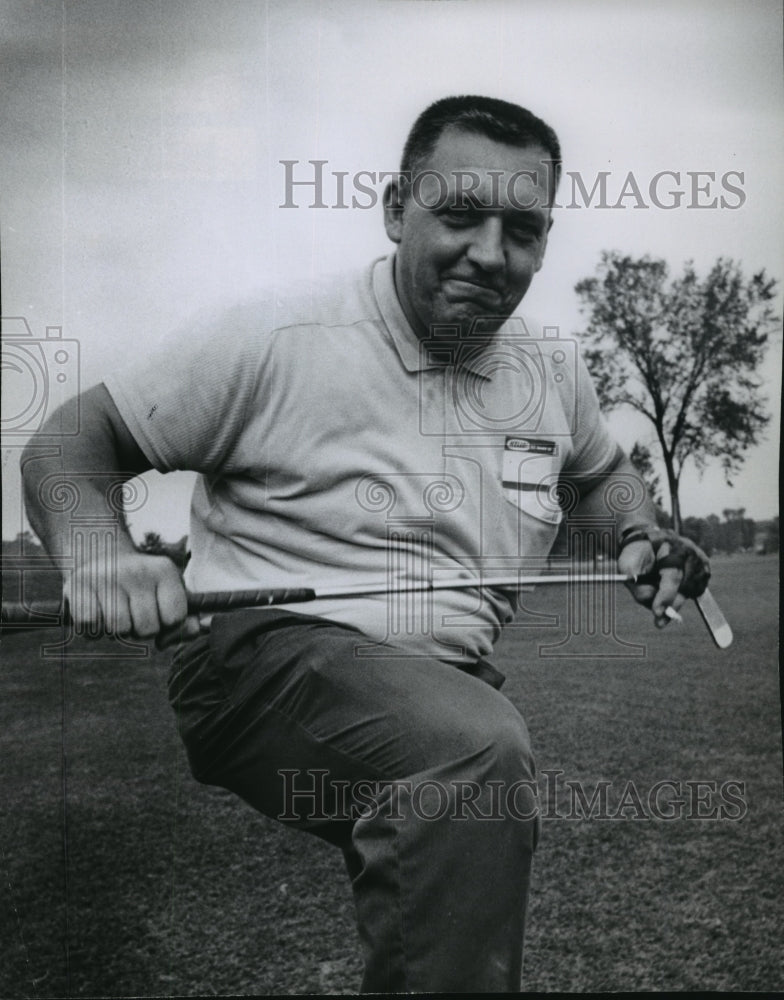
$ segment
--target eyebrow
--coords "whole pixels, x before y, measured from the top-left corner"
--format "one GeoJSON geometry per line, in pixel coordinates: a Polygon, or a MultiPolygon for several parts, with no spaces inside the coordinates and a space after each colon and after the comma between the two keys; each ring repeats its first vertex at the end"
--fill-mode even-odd
{"type": "Polygon", "coordinates": [[[535,207],[528,209],[511,209],[508,214],[520,228],[527,228],[541,233],[546,227],[547,223],[547,215],[540,209],[535,207]]]}
{"type": "Polygon", "coordinates": [[[475,191],[460,191],[458,196],[458,192],[451,192],[444,203],[432,206],[431,210],[439,211],[457,208],[461,210],[470,209],[477,211],[500,211],[529,219],[535,218],[545,223],[547,214],[536,203],[529,207],[517,207],[513,205],[503,205],[496,203],[487,204],[478,197],[475,191]]]}

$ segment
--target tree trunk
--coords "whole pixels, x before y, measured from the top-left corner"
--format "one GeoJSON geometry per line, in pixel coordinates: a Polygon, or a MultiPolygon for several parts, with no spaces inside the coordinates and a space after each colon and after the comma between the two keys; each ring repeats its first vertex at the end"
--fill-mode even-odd
{"type": "Polygon", "coordinates": [[[666,449],[663,449],[663,455],[665,464],[670,500],[672,524],[673,529],[676,533],[680,534],[682,530],[682,522],[679,498],[679,477],[676,473],[672,459],[672,457],[666,449]]]}
{"type": "Polygon", "coordinates": [[[680,535],[682,532],[682,522],[679,499],[677,490],[678,488],[676,483],[675,488],[670,490],[671,508],[671,514],[673,525],[673,530],[680,535]]]}

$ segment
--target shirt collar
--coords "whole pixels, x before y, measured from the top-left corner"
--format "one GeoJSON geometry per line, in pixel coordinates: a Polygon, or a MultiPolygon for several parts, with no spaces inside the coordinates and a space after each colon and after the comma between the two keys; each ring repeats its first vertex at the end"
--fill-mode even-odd
{"type": "MultiPolygon", "coordinates": [[[[448,343],[442,351],[438,350],[437,341],[431,341],[432,347],[418,338],[412,329],[405,315],[396,292],[394,280],[394,269],[395,253],[375,261],[372,271],[373,291],[379,311],[406,369],[410,372],[444,368],[444,355],[449,353],[448,343]]],[[[485,361],[485,351],[491,340],[481,348],[473,351],[470,344],[466,344],[466,351],[460,359],[461,366],[488,380],[493,377],[485,361]]],[[[503,332],[503,325],[498,332],[503,332]]]]}

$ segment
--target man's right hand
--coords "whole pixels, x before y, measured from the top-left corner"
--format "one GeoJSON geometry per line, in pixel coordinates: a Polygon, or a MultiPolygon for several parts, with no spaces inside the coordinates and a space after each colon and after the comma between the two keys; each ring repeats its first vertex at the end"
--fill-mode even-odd
{"type": "Polygon", "coordinates": [[[64,596],[68,603],[70,617],[78,631],[99,632],[142,639],[160,637],[163,641],[174,633],[178,639],[192,638],[199,633],[198,617],[187,615],[186,591],[179,570],[168,557],[143,554],[134,550],[117,554],[116,562],[107,566],[104,560],[90,561],[76,568],[64,584],[64,596]]]}
{"type": "Polygon", "coordinates": [[[28,516],[34,530],[53,559],[68,553],[75,557],[71,515],[47,499],[51,481],[71,486],[77,497],[81,525],[117,525],[118,529],[111,557],[81,558],[63,583],[71,619],[79,632],[91,635],[111,634],[144,639],[155,637],[159,647],[199,634],[198,618],[188,616],[186,594],[180,573],[170,558],[137,552],[117,505],[123,496],[113,488],[153,467],[130,432],[104,385],[96,385],[70,400],[54,413],[24,450],[21,460],[28,516]],[[60,424],[80,426],[77,436],[61,436],[60,424]],[[47,443],[54,436],[59,442],[56,452],[39,447],[38,436],[47,443]]]}

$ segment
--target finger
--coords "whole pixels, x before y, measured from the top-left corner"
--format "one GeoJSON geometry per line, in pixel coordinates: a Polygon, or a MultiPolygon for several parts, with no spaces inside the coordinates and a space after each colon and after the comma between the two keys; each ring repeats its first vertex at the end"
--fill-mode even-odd
{"type": "Polygon", "coordinates": [[[657,590],[658,579],[639,580],[640,577],[646,577],[655,567],[655,557],[653,547],[649,541],[642,540],[630,544],[623,549],[618,558],[618,567],[619,571],[632,579],[625,585],[637,602],[646,607],[650,607],[657,590]]]}
{"type": "Polygon", "coordinates": [[[664,606],[664,615],[660,618],[655,618],[654,622],[657,628],[663,628],[671,622],[675,622],[681,624],[683,623],[683,619],[675,606],[677,601],[671,605],[664,606]]]}
{"type": "Polygon", "coordinates": [[[186,593],[179,576],[174,579],[164,581],[156,588],[156,595],[159,619],[163,628],[175,626],[184,621],[187,615],[187,600],[186,593]]]}
{"type": "Polygon", "coordinates": [[[117,592],[115,599],[115,604],[113,617],[113,621],[105,621],[104,624],[107,632],[116,634],[122,636],[131,634],[133,629],[133,624],[128,596],[123,592],[117,592]]]}
{"type": "Polygon", "coordinates": [[[683,571],[675,567],[666,567],[660,570],[659,585],[651,606],[656,623],[660,628],[671,620],[666,617],[665,608],[674,604],[683,578],[683,571]]]}
{"type": "Polygon", "coordinates": [[[632,542],[623,549],[618,557],[618,571],[630,577],[638,577],[653,571],[655,564],[655,556],[653,547],[649,541],[642,540],[636,542],[632,542]]]}
{"type": "Polygon", "coordinates": [[[681,588],[674,598],[670,607],[672,607],[676,612],[680,610],[687,601],[687,597],[683,593],[681,588]]]}
{"type": "Polygon", "coordinates": [[[650,608],[657,591],[656,586],[645,583],[641,584],[627,581],[626,586],[637,602],[646,607],[650,608]]]}
{"type": "Polygon", "coordinates": [[[157,635],[155,641],[156,648],[164,650],[172,646],[195,638],[202,633],[200,622],[198,616],[189,616],[182,621],[175,625],[162,628],[157,635]]]}
{"type": "Polygon", "coordinates": [[[139,638],[150,638],[154,636],[160,631],[161,625],[155,592],[150,590],[136,590],[130,596],[129,602],[132,621],[132,633],[139,638]]]}
{"type": "Polygon", "coordinates": [[[101,604],[97,594],[84,577],[79,577],[75,580],[71,580],[63,587],[64,599],[67,603],[69,616],[76,631],[80,633],[85,632],[91,635],[98,634],[104,625],[101,604]]]}

